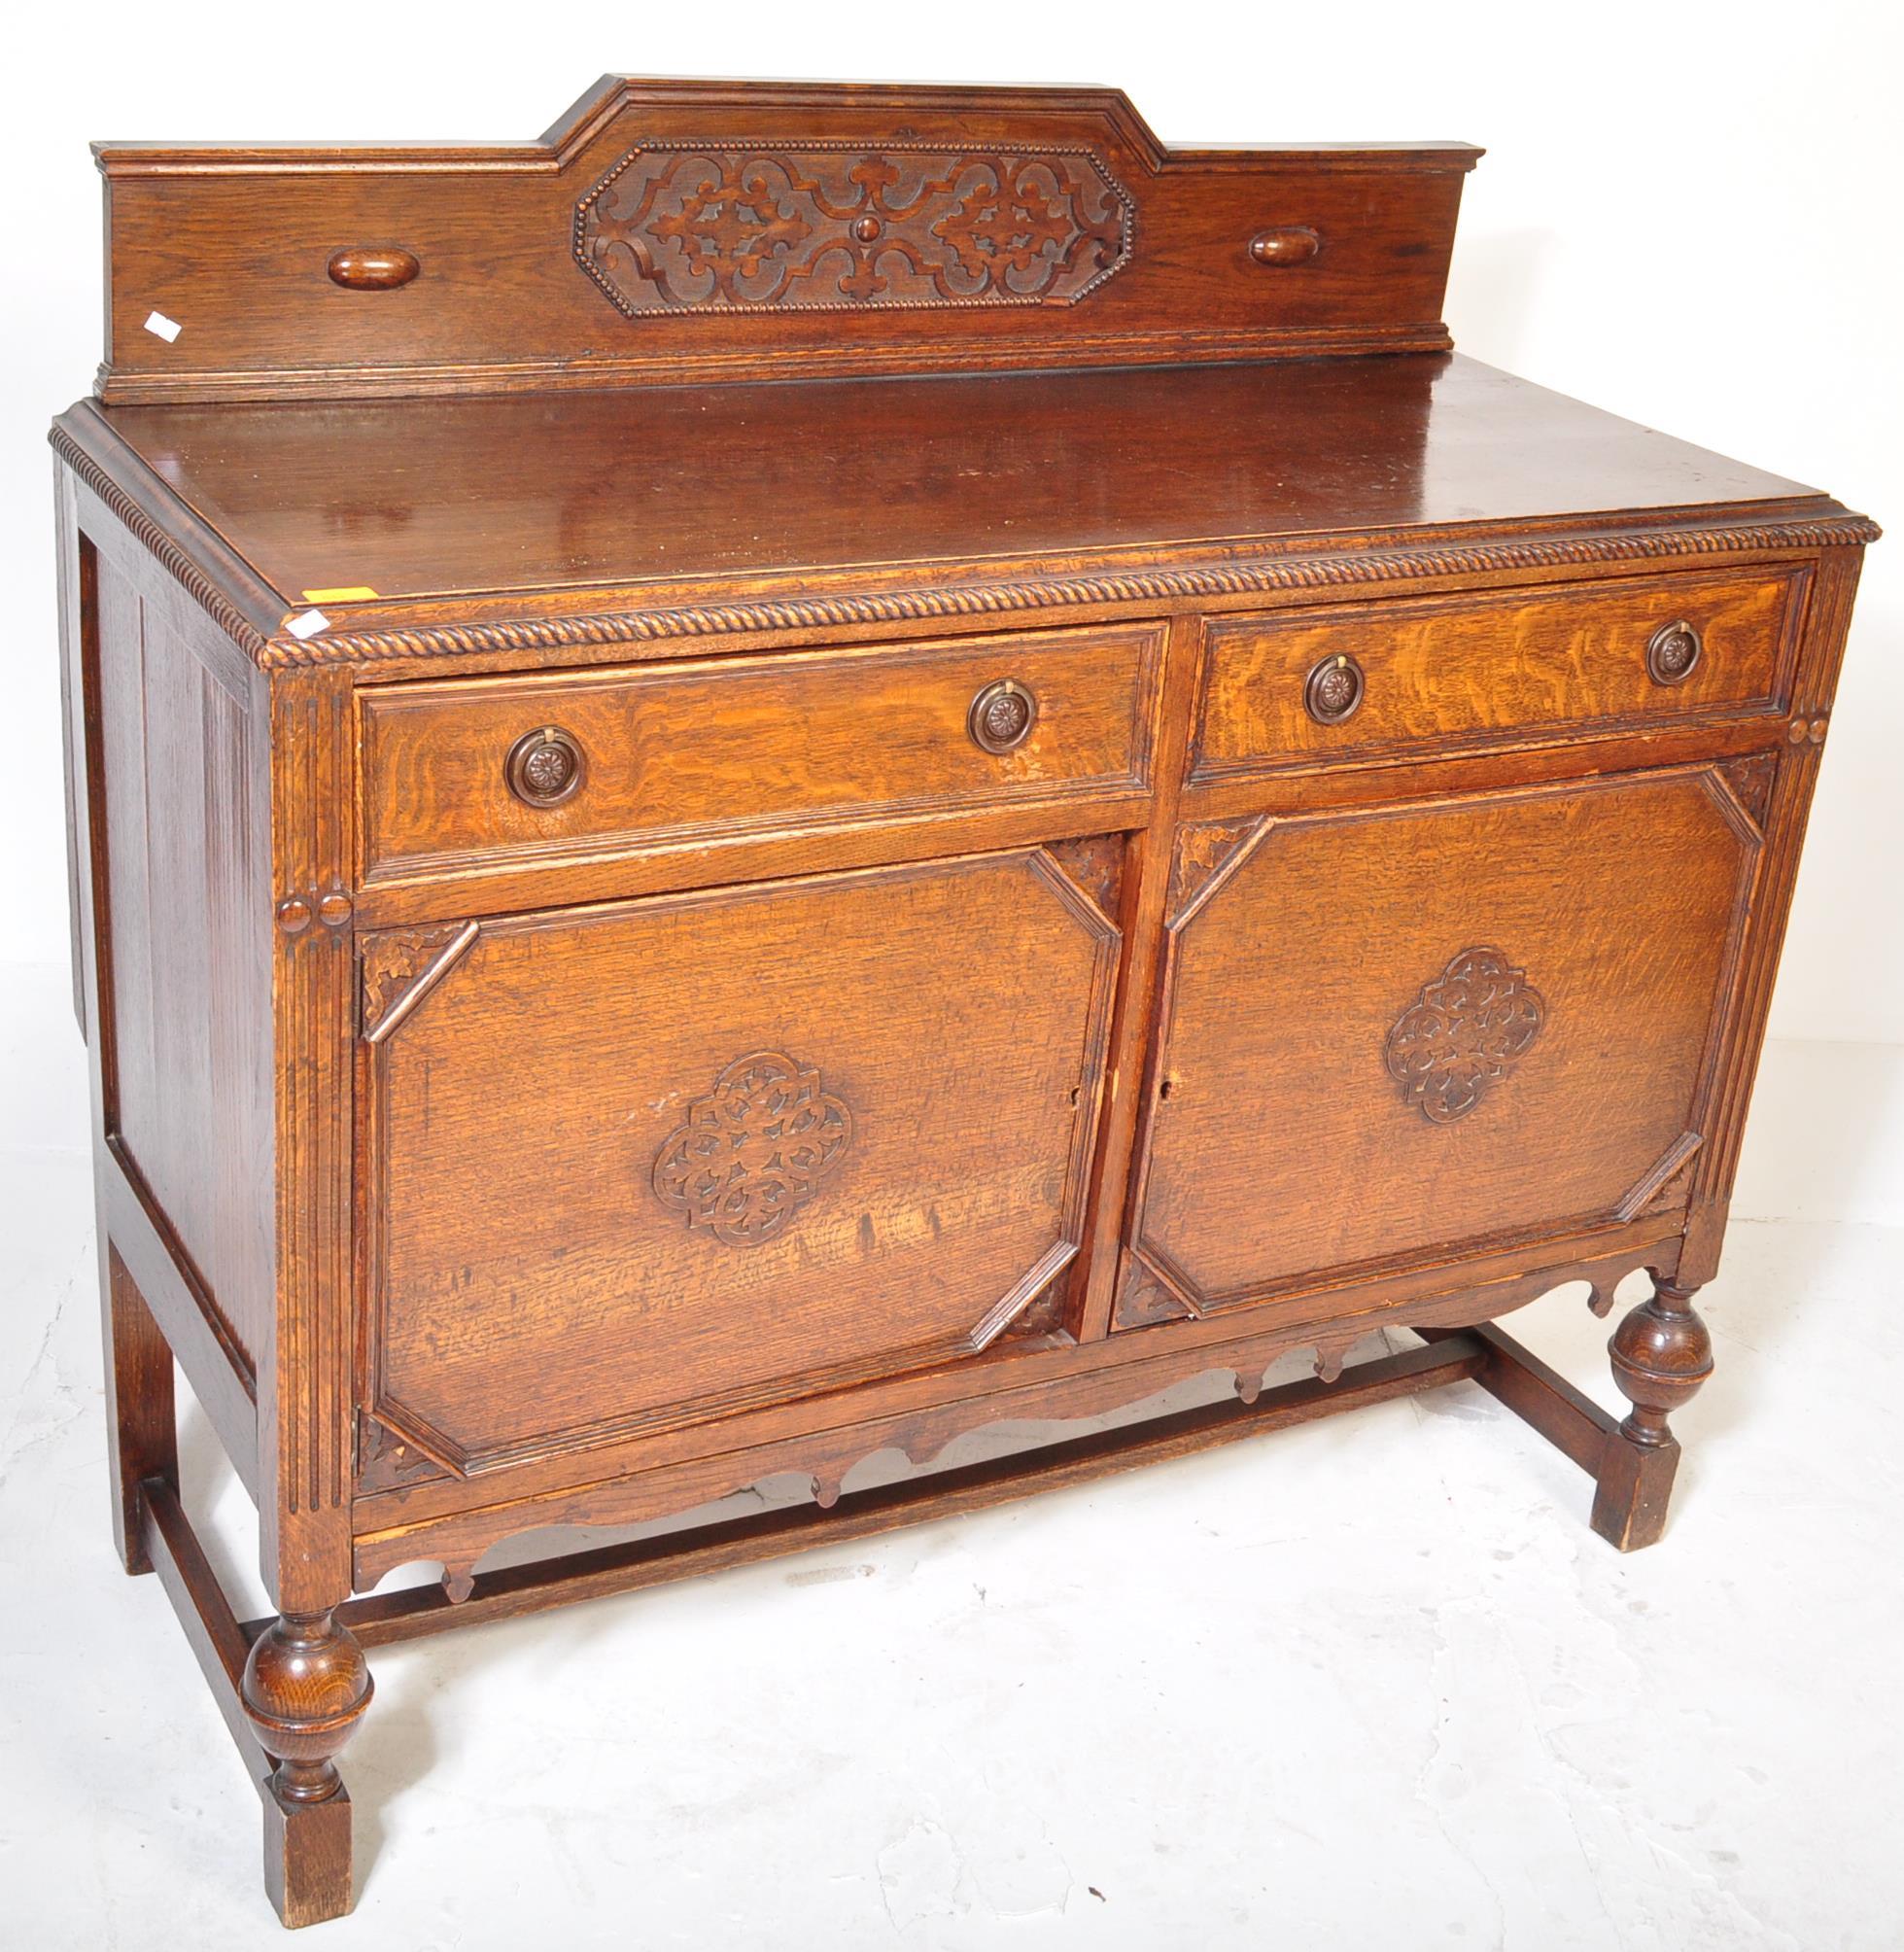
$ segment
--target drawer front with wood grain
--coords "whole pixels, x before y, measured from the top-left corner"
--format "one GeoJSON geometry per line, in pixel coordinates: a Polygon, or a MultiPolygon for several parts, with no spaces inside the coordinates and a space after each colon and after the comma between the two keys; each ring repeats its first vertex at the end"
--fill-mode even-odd
{"type": "Polygon", "coordinates": [[[397,879],[452,862],[527,863],[616,847],[661,847],[1021,803],[1086,801],[1148,790],[1160,628],[1139,625],[659,665],[640,669],[398,684],[365,691],[362,708],[364,879],[397,879]]]}
{"type": "Polygon", "coordinates": [[[1347,605],[1211,623],[1193,761],[1193,778],[1211,781],[1436,745],[1461,749],[1581,731],[1622,730],[1692,715],[1738,716],[1777,711],[1789,679],[1809,572],[1760,569],[1610,580],[1589,584],[1347,605]]]}

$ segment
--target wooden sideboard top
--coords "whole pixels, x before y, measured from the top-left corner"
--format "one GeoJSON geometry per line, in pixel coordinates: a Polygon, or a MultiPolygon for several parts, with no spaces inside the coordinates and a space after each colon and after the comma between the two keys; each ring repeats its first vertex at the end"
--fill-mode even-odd
{"type": "Polygon", "coordinates": [[[59,430],[158,518],[227,565],[223,583],[267,638],[312,602],[324,606],[328,631],[301,654],[357,654],[349,640],[450,605],[518,616],[743,599],[758,602],[896,590],[995,589],[1015,578],[1104,578],[1161,565],[1178,576],[1310,553],[1352,536],[1368,580],[1384,574],[1368,550],[1515,532],[1523,559],[1530,530],[1579,539],[1599,529],[1846,520],[1839,505],[1804,486],[1724,459],[1457,355],[1419,355],[1124,369],[563,392],[444,400],[76,407],[59,430]]]}

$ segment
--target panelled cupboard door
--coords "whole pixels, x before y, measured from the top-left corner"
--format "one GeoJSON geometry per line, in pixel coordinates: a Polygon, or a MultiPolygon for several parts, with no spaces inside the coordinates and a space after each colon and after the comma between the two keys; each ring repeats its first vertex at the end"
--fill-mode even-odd
{"type": "Polygon", "coordinates": [[[1117,1320],[1125,1327],[1270,1299],[1354,1272],[1607,1222],[1684,1199],[1685,1168],[1698,1150],[1713,1058],[1762,844],[1756,820],[1773,758],[1317,815],[1185,826],[1178,837],[1160,1028],[1117,1320]]]}
{"type": "Polygon", "coordinates": [[[1118,954],[1113,896],[1118,843],[1103,840],[367,936],[363,952],[371,1408],[449,1467],[466,1473],[969,1353],[1002,1331],[1069,1262],[1079,1238],[1118,954]]]}

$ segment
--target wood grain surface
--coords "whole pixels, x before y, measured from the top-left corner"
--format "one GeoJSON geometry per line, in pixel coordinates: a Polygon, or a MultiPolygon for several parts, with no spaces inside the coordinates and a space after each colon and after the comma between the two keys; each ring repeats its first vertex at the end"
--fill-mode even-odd
{"type": "Polygon", "coordinates": [[[1456,599],[1424,599],[1284,613],[1272,620],[1232,619],[1213,625],[1193,776],[1201,782],[1398,750],[1420,741],[1462,747],[1696,715],[1708,717],[1777,713],[1788,684],[1809,580],[1803,572],[1744,572],[1612,579],[1597,585],[1456,599]],[[1337,657],[1355,659],[1367,685],[1359,708],[1338,723],[1320,723],[1304,707],[1304,682],[1311,671],[1337,657]],[[1700,653],[1684,680],[1663,684],[1648,672],[1647,649],[1655,635],[1681,621],[1698,635],[1700,653]]]}
{"type": "Polygon", "coordinates": [[[97,146],[112,239],[105,394],[109,400],[467,390],[722,373],[794,375],[970,366],[1063,366],[1446,345],[1440,307],[1462,181],[1479,152],[1463,143],[1208,152],[1164,150],[1119,90],[676,83],[606,76],[537,144],[397,149],[97,146]],[[635,232],[646,262],[668,267],[685,231],[697,268],[658,304],[625,315],[656,282],[637,276],[635,251],[602,250],[601,216],[640,213],[611,176],[661,158],[688,171],[693,201],[675,196],[675,239],[635,232]],[[1100,209],[1122,216],[1125,241],[1093,261],[1115,275],[1054,280],[1038,246],[1002,288],[982,273],[1065,219],[1061,178],[1097,185],[1072,216],[1093,232],[1100,209]],[[842,222],[820,265],[831,304],[747,303],[826,243],[823,211],[795,183],[813,180],[821,145],[839,157],[819,201],[878,227],[860,243],[842,222]],[[1313,227],[1323,246],[1306,261],[1265,263],[1250,247],[1271,222],[1313,227]],[[401,252],[418,263],[399,287],[334,280],[333,261],[401,252]],[[154,310],[182,328],[170,341],[145,329],[154,310]],[[1043,156],[1058,169],[1026,179],[1024,165],[1043,156]],[[1034,303],[994,302],[1015,288],[1034,303]]]}
{"type": "Polygon", "coordinates": [[[1694,771],[1256,824],[1175,916],[1132,1242],[1194,1308],[1231,1307],[1321,1273],[1609,1215],[1684,1132],[1698,1132],[1710,1045],[1757,861],[1758,837],[1712,776],[1694,771]],[[1542,998],[1545,1022],[1510,1070],[1466,1116],[1437,1124],[1412,1103],[1386,1062],[1394,1028],[1460,953],[1480,946],[1500,952],[1542,998]]]}
{"type": "MultiPolygon", "coordinates": [[[[903,1369],[981,1347],[1076,1251],[1116,961],[1117,930],[1045,856],[1020,853],[486,924],[475,944],[377,1055],[370,1183],[378,1415],[444,1461],[468,1469],[903,1369]],[[742,1059],[781,1053],[845,1109],[839,1148],[782,1228],[751,1239],[701,1223],[663,1191],[666,1153],[742,1059]]],[[[744,1172],[763,1162],[737,1149],[744,1172]]]]}
{"type": "Polygon", "coordinates": [[[271,1331],[269,933],[260,924],[270,874],[270,841],[260,790],[269,766],[259,674],[115,524],[95,523],[87,541],[101,773],[94,816],[104,820],[102,958],[107,967],[100,1037],[106,1125],[119,1162],[189,1263],[193,1290],[248,1368],[268,1350],[271,1331]]]}
{"type": "MultiPolygon", "coordinates": [[[[1818,498],[1800,485],[1689,446],[1463,357],[931,377],[814,386],[695,386],[480,400],[109,409],[109,427],[295,610],[307,590],[369,588],[379,599],[666,581],[677,603],[706,597],[694,579],[850,569],[855,585],[989,561],[1017,567],[1208,558],[1214,543],[1508,524],[1523,532],[1548,518],[1818,498]]],[[[362,597],[322,604],[333,631],[381,607],[362,597]]]]}
{"type": "Polygon", "coordinates": [[[362,700],[364,874],[374,881],[462,855],[527,863],[599,849],[788,833],[830,820],[920,816],[1034,801],[1080,801],[1147,788],[1160,635],[1151,627],[1026,633],[1000,638],[806,657],[723,660],[718,666],[379,688],[362,700]],[[582,784],[556,806],[530,805],[509,788],[504,764],[516,741],[540,726],[560,726],[581,749],[582,784]],[[988,683],[1018,680],[1035,699],[1035,717],[1022,744],[1003,754],[983,750],[967,730],[974,700],[988,683]]]}

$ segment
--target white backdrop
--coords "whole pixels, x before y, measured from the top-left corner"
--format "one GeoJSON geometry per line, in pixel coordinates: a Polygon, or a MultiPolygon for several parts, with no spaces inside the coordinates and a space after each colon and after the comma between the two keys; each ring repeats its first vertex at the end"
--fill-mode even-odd
{"type": "MultiPolygon", "coordinates": [[[[89,138],[519,138],[540,131],[602,71],[1120,84],[1165,141],[1460,137],[1490,148],[1467,189],[1447,316],[1463,350],[1667,431],[1812,484],[1904,529],[1904,417],[1895,336],[1904,292],[1895,233],[1904,165],[1891,94],[1904,44],[1887,4],[1818,0],[1808,6],[1612,1],[1568,10],[1499,0],[1432,10],[1402,0],[1309,12],[1180,1],[1169,7],[795,9],[731,0],[716,8],[407,8],[348,3],[311,10],[212,5],[38,9],[16,43],[9,86],[0,473],[9,731],[0,777],[0,961],[63,962],[67,955],[46,421],[88,386],[100,352],[99,187],[85,147],[89,138]]],[[[1904,934],[1895,854],[1904,820],[1903,543],[1871,552],[1775,1011],[1775,1035],[1898,1042],[1904,934]]]]}

